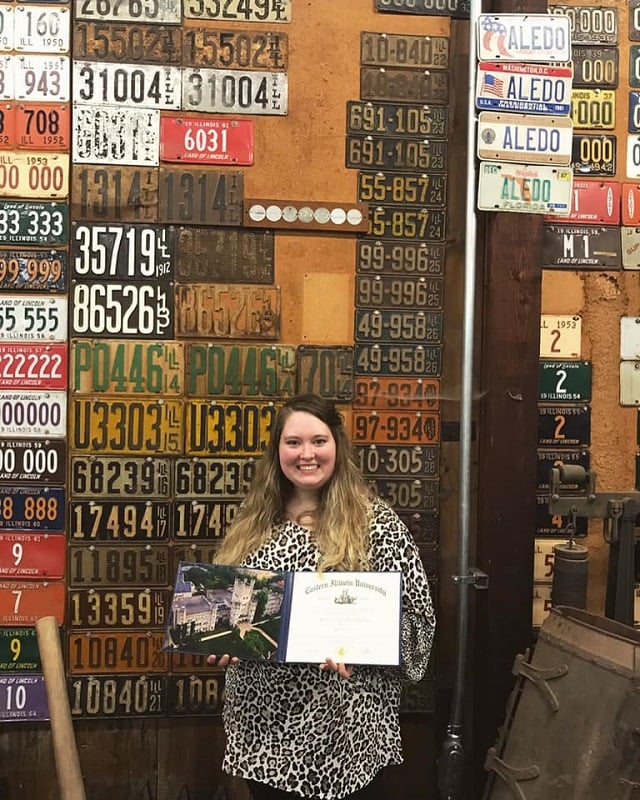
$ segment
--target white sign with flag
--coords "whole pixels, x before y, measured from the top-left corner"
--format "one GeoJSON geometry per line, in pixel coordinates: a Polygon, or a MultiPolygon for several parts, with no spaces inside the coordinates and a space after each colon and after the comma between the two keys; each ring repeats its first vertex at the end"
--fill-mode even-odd
{"type": "Polygon", "coordinates": [[[528,114],[569,115],[571,110],[571,98],[573,70],[571,65],[556,65],[497,62],[479,62],[478,67],[476,90],[476,107],[483,110],[495,110],[519,112],[528,114]]]}
{"type": "Polygon", "coordinates": [[[558,63],[571,61],[570,17],[564,15],[534,14],[505,14],[493,15],[485,14],[478,17],[478,56],[481,61],[526,61],[547,63],[552,62],[558,63]]]}

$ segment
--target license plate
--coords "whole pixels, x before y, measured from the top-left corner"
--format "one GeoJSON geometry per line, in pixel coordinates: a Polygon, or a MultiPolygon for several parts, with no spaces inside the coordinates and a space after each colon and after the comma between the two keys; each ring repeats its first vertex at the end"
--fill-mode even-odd
{"type": "Polygon", "coordinates": [[[621,193],[621,215],[622,225],[629,226],[636,226],[640,225],[640,185],[635,183],[623,183],[621,193]]]}
{"type": "Polygon", "coordinates": [[[555,557],[554,550],[555,545],[564,544],[564,540],[560,539],[539,539],[535,542],[534,553],[534,585],[539,586],[542,584],[552,584],[554,572],[554,561],[555,557]]]}
{"type": "Polygon", "coordinates": [[[85,336],[89,335],[123,337],[162,338],[169,339],[173,338],[174,324],[173,314],[174,306],[173,285],[168,283],[132,284],[116,282],[95,284],[77,283],[73,286],[72,303],[73,312],[71,318],[72,336],[85,336]]]}
{"type": "Polygon", "coordinates": [[[78,103],[101,104],[126,104],[137,109],[179,109],[181,101],[181,78],[180,67],[134,64],[113,64],[106,62],[86,62],[73,60],[73,100],[78,103]]]}
{"type": "MultiPolygon", "coordinates": [[[[180,562],[185,561],[196,563],[214,563],[216,554],[220,546],[220,542],[212,542],[200,541],[186,544],[182,544],[178,542],[172,544],[170,555],[171,557],[171,575],[176,576],[179,568],[180,562]]],[[[186,662],[180,657],[188,654],[174,653],[172,656],[172,671],[185,671],[185,669],[180,670],[180,666],[186,667],[186,662]]],[[[235,503],[230,503],[229,506],[235,506],[235,503]]]]}
{"type": "Polygon", "coordinates": [[[245,198],[243,224],[248,227],[255,227],[344,232],[349,233],[366,231],[368,226],[367,216],[368,205],[343,203],[339,204],[299,201],[245,198]]]}
{"type": "Polygon", "coordinates": [[[381,446],[377,445],[360,445],[354,447],[355,459],[364,475],[370,476],[391,477],[414,476],[422,478],[437,478],[439,471],[440,450],[439,446],[420,446],[406,447],[394,445],[381,446]]]}
{"type": "Polygon", "coordinates": [[[139,395],[146,394],[181,395],[183,391],[183,377],[184,369],[183,344],[176,342],[154,342],[98,340],[76,340],[71,344],[71,390],[79,394],[107,393],[112,395],[123,394],[139,395]]]}
{"type": "Polygon", "coordinates": [[[418,206],[414,207],[384,206],[376,206],[370,209],[369,218],[369,235],[379,237],[387,237],[393,239],[424,240],[436,241],[445,239],[446,214],[445,210],[423,208],[418,206]]]}
{"type": "Polygon", "coordinates": [[[235,499],[245,496],[255,473],[256,461],[252,458],[246,459],[193,458],[189,459],[177,459],[175,463],[175,494],[177,498],[198,498],[205,496],[215,499],[235,499]]]}
{"type": "Polygon", "coordinates": [[[62,440],[51,440],[41,441],[30,439],[16,439],[12,438],[0,440],[0,481],[12,484],[64,484],[66,477],[66,442],[62,440]]]}
{"type": "MultiPolygon", "coordinates": [[[[67,685],[72,718],[93,719],[133,718],[142,717],[164,717],[166,713],[167,678],[163,676],[151,677],[144,675],[104,675],[98,676],[87,675],[67,678],[67,685]]],[[[79,3],[87,3],[91,0],[75,0],[79,3]]]]}
{"type": "Polygon", "coordinates": [[[297,390],[298,394],[312,393],[337,401],[348,402],[353,399],[353,347],[345,347],[299,346],[297,352],[297,364],[296,368],[297,382],[297,390]]]}
{"type": "Polygon", "coordinates": [[[375,241],[359,239],[356,244],[356,271],[360,274],[373,274],[433,276],[440,276],[444,274],[445,256],[445,243],[422,243],[387,241],[375,241]]]}
{"type": "Polygon", "coordinates": [[[538,400],[542,402],[590,402],[592,394],[592,363],[585,361],[546,361],[542,360],[539,364],[539,393],[538,400]]]}
{"type": "Polygon", "coordinates": [[[121,24],[81,21],[77,19],[74,21],[73,38],[73,57],[80,60],[130,63],[141,62],[166,64],[179,66],[181,62],[183,32],[181,28],[142,24],[121,24]]]}
{"type": "Polygon", "coordinates": [[[469,18],[470,10],[470,0],[375,0],[375,9],[380,12],[435,16],[441,15],[459,19],[464,18],[469,18]]]}
{"type": "Polygon", "coordinates": [[[171,495],[171,480],[172,468],[169,458],[137,457],[133,456],[115,457],[92,455],[71,457],[70,478],[70,494],[75,499],[85,498],[90,499],[106,497],[113,499],[134,497],[169,499],[171,495]]]}
{"type": "MultiPolygon", "coordinates": [[[[66,538],[62,533],[52,535],[19,531],[10,533],[0,532],[0,577],[15,579],[60,579],[64,577],[66,558],[66,538]]],[[[7,495],[1,495],[3,501],[7,499],[7,495]]]]}
{"type": "Polygon", "coordinates": [[[70,675],[99,675],[107,673],[150,673],[165,672],[168,660],[162,649],[164,634],[156,632],[116,632],[87,631],[69,634],[67,646],[67,666],[70,675]]]}
{"type": "Polygon", "coordinates": [[[68,56],[38,55],[29,54],[25,56],[13,56],[13,62],[14,98],[19,100],[48,103],[55,102],[68,102],[70,98],[70,61],[68,56]]]}
{"type": "Polygon", "coordinates": [[[589,406],[574,405],[564,406],[551,406],[539,405],[538,410],[538,447],[576,447],[589,446],[591,438],[591,410],[589,406]]]}
{"type": "Polygon", "coordinates": [[[549,14],[566,15],[570,22],[571,37],[573,44],[618,44],[618,9],[598,6],[579,6],[554,4],[549,6],[549,14]]]}
{"type": "Polygon", "coordinates": [[[72,228],[72,276],[76,278],[152,282],[161,279],[168,280],[174,278],[175,266],[175,227],[111,223],[105,224],[74,222],[72,228]]]}
{"type": "Polygon", "coordinates": [[[13,672],[42,671],[36,631],[35,628],[24,627],[22,628],[0,628],[0,673],[13,672]]]}
{"type": "Polygon", "coordinates": [[[95,105],[82,105],[74,102],[73,113],[73,135],[72,150],[74,154],[74,163],[138,165],[158,166],[159,162],[159,141],[160,111],[156,109],[145,109],[119,106],[95,105]]]}
{"type": "Polygon", "coordinates": [[[186,111],[196,111],[202,113],[217,113],[285,116],[288,110],[288,74],[283,72],[224,70],[201,68],[182,68],[182,108],[186,111]]]}
{"type": "Polygon", "coordinates": [[[542,116],[496,112],[480,112],[479,117],[477,143],[477,154],[480,159],[491,160],[567,165],[571,163],[573,132],[572,122],[568,117],[552,116],[542,116]]]}
{"type": "Polygon", "coordinates": [[[4,344],[0,343],[0,388],[5,389],[27,389],[25,388],[60,390],[67,388],[68,372],[68,360],[66,343],[55,344],[21,343],[4,344]]]}
{"type": "Polygon", "coordinates": [[[112,399],[104,400],[76,397],[70,400],[71,422],[69,438],[70,449],[79,453],[100,451],[105,454],[164,455],[181,452],[183,435],[182,420],[182,403],[177,400],[146,400],[112,399]]]}
{"type": "Polygon", "coordinates": [[[544,165],[524,165],[483,162],[479,165],[480,171],[478,191],[478,210],[548,214],[556,216],[566,216],[570,210],[571,204],[573,177],[571,170],[544,165]]]}
{"type": "Polygon", "coordinates": [[[16,106],[12,103],[5,102],[0,109],[0,149],[5,150],[5,149],[12,150],[17,147],[16,136],[16,106]]]}
{"type": "Polygon", "coordinates": [[[180,167],[162,167],[160,171],[159,181],[160,187],[159,210],[159,220],[164,223],[212,225],[242,225],[243,180],[243,172],[239,171],[203,169],[184,169],[180,167]]]}
{"type": "Polygon", "coordinates": [[[406,443],[419,445],[438,444],[440,440],[440,418],[438,413],[426,412],[395,412],[394,411],[357,411],[353,413],[352,434],[354,443],[389,444],[402,444],[406,443]]]}
{"type": "Polygon", "coordinates": [[[166,624],[169,598],[169,590],[131,589],[92,589],[69,590],[69,612],[68,627],[73,628],[142,628],[159,627],[166,624]]]}
{"type": "Polygon", "coordinates": [[[633,227],[625,226],[620,229],[621,237],[622,259],[622,265],[624,269],[640,269],[640,227],[633,227]]]}
{"type": "Polygon", "coordinates": [[[357,377],[355,381],[353,404],[355,408],[417,410],[438,410],[440,406],[440,381],[431,379],[415,378],[402,379],[357,377]]]}
{"type": "Polygon", "coordinates": [[[273,71],[285,71],[288,65],[289,47],[288,35],[279,31],[228,30],[222,31],[209,28],[193,28],[189,26],[182,29],[183,42],[182,65],[186,67],[207,67],[219,69],[243,69],[273,71]]]}
{"type": "Polygon", "coordinates": [[[277,339],[280,335],[280,287],[229,285],[195,284],[175,284],[176,312],[176,336],[195,338],[203,337],[224,338],[277,339]]]}
{"type": "Polygon", "coordinates": [[[571,41],[569,21],[567,17],[532,14],[528,15],[513,14],[481,15],[478,20],[478,53],[481,61],[512,61],[569,62],[571,58],[570,47],[571,41]]]}
{"type": "MultiPolygon", "coordinates": [[[[548,490],[550,486],[550,469],[565,466],[579,466],[586,470],[590,468],[590,452],[587,450],[539,450],[537,452],[537,487],[539,491],[548,490]]],[[[575,491],[579,488],[576,484],[562,484],[568,489],[575,491]]]]}
{"type": "Polygon", "coordinates": [[[75,10],[74,19],[82,19],[121,22],[135,22],[180,24],[182,20],[181,13],[181,5],[179,0],[145,0],[144,4],[133,0],[75,0],[74,6],[75,10]]]}
{"type": "Polygon", "coordinates": [[[14,26],[14,50],[21,52],[50,53],[67,53],[70,48],[70,8],[55,6],[29,5],[16,5],[13,22],[14,26]]]}
{"type": "Polygon", "coordinates": [[[5,294],[0,296],[0,334],[5,341],[26,340],[37,342],[64,342],[67,337],[67,297],[41,297],[34,294],[28,295],[5,294]]]}
{"type": "Polygon", "coordinates": [[[186,374],[186,392],[188,396],[203,397],[241,397],[246,399],[257,398],[285,398],[293,395],[296,370],[296,352],[294,347],[283,345],[234,345],[189,343],[187,347],[186,374]]]}
{"type": "Polygon", "coordinates": [[[386,67],[409,67],[427,69],[447,69],[449,65],[449,39],[441,36],[412,36],[396,34],[361,32],[360,37],[360,64],[386,67]]]}
{"type": "Polygon", "coordinates": [[[356,309],[355,318],[355,341],[359,342],[402,343],[419,343],[442,344],[443,322],[443,313],[406,310],[392,310],[381,311],[369,309],[356,309]]]}
{"type": "Polygon", "coordinates": [[[185,501],[176,501],[174,505],[174,522],[173,537],[174,541],[189,540],[218,540],[224,537],[240,505],[240,501],[198,501],[194,499],[185,501]]]}
{"type": "Polygon", "coordinates": [[[375,168],[393,170],[427,170],[431,172],[445,172],[447,167],[447,155],[448,145],[446,141],[424,139],[423,141],[394,137],[373,137],[369,135],[351,136],[346,138],[346,158],[345,165],[349,168],[375,168]]]}
{"type": "Polygon", "coordinates": [[[580,222],[586,224],[596,224],[619,225],[621,216],[621,183],[614,181],[608,181],[596,179],[576,179],[573,182],[571,210],[570,215],[566,218],[566,222],[580,222]]]}
{"type": "Polygon", "coordinates": [[[72,167],[72,215],[74,219],[102,221],[106,219],[116,221],[141,221],[156,222],[158,214],[158,170],[151,167],[119,166],[83,166],[77,165],[72,167]]]}
{"type": "Polygon", "coordinates": [[[439,509],[439,481],[422,479],[406,480],[368,477],[367,482],[373,486],[375,491],[382,499],[387,501],[393,508],[402,511],[424,510],[431,511],[439,509]]]}
{"type": "Polygon", "coordinates": [[[230,228],[181,227],[178,231],[177,246],[177,265],[178,277],[192,282],[245,283],[274,284],[274,234],[270,231],[258,231],[230,228]]]}
{"type": "Polygon", "coordinates": [[[544,224],[543,229],[543,264],[545,268],[552,267],[608,269],[621,269],[621,242],[620,229],[615,226],[590,226],[552,225],[544,224]]]}
{"type": "MultiPolygon", "coordinates": [[[[536,498],[537,503],[536,510],[536,536],[550,536],[559,537],[563,535],[568,536],[567,526],[572,522],[571,517],[567,515],[563,516],[558,514],[550,514],[548,506],[548,495],[543,495],[536,498]]],[[[575,527],[574,536],[583,537],[587,535],[588,525],[588,518],[579,516],[575,520],[575,527]]]]}
{"type": "Polygon", "coordinates": [[[68,205],[64,203],[48,202],[35,202],[0,200],[0,235],[4,245],[15,244],[27,244],[36,246],[47,245],[67,245],[68,241],[69,221],[69,214],[68,205]]]}
{"type": "Polygon", "coordinates": [[[546,315],[542,314],[540,320],[540,358],[579,358],[581,349],[581,317],[576,315],[546,315]]]}
{"type": "Polygon", "coordinates": [[[359,275],[356,279],[355,305],[358,307],[378,309],[383,308],[399,308],[404,307],[434,310],[443,308],[444,294],[444,282],[442,278],[422,277],[417,278],[404,277],[359,275]]]}
{"type": "Polygon", "coordinates": [[[576,133],[573,138],[571,165],[574,174],[581,175],[614,177],[616,172],[616,159],[617,145],[615,136],[602,134],[588,134],[576,133]]]}
{"type": "Polygon", "coordinates": [[[18,291],[33,290],[37,291],[62,292],[67,290],[67,255],[66,251],[46,250],[16,250],[0,249],[0,290],[18,291]]]}
{"type": "Polygon", "coordinates": [[[531,114],[565,115],[570,113],[573,69],[568,65],[519,64],[495,62],[479,62],[476,86],[476,106],[481,109],[490,109],[531,114]]]}
{"type": "Polygon", "coordinates": [[[629,39],[633,41],[640,41],[640,0],[630,0],[629,5],[629,39]]]}
{"type": "Polygon", "coordinates": [[[216,403],[205,400],[194,400],[185,401],[185,426],[186,432],[185,453],[190,456],[205,455],[238,456],[250,456],[260,454],[265,450],[270,438],[277,410],[273,403],[254,404],[248,403],[216,403]]]}
{"type": "Polygon", "coordinates": [[[163,161],[187,163],[212,164],[224,163],[228,164],[251,165],[254,159],[253,132],[253,120],[200,119],[174,116],[162,116],[160,128],[160,157],[163,161]]]}
{"type": "Polygon", "coordinates": [[[73,546],[69,548],[69,572],[67,579],[70,586],[81,588],[87,586],[96,587],[116,585],[150,587],[166,587],[174,577],[168,573],[169,549],[167,545],[130,545],[119,542],[116,546],[100,545],[73,546]]]}
{"type": "Polygon", "coordinates": [[[616,91],[607,89],[572,89],[572,104],[571,119],[575,129],[615,129],[616,104],[616,91]]]}
{"type": "Polygon", "coordinates": [[[207,20],[216,19],[226,21],[257,22],[269,22],[286,23],[291,22],[292,10],[292,0],[225,0],[224,4],[217,0],[186,0],[184,7],[184,17],[189,18],[203,19],[207,20]]]}
{"type": "Polygon", "coordinates": [[[407,136],[417,138],[428,136],[446,139],[448,132],[448,108],[435,106],[347,101],[347,134],[366,134],[384,136],[407,136]]]}
{"type": "Polygon", "coordinates": [[[168,540],[170,532],[170,504],[166,502],[158,502],[149,500],[139,501],[114,501],[106,498],[104,501],[77,501],[70,504],[70,524],[69,537],[75,541],[128,543],[134,541],[150,542],[168,540]]]}
{"type": "Polygon", "coordinates": [[[19,149],[34,150],[68,150],[71,145],[71,115],[69,106],[58,103],[45,103],[23,104],[15,104],[15,139],[16,145],[19,149]]]}
{"type": "Polygon", "coordinates": [[[170,675],[168,679],[168,697],[167,704],[169,717],[190,716],[210,716],[214,714],[221,715],[224,693],[224,678],[220,675],[212,675],[205,670],[201,675],[191,674],[187,676],[170,675]]]}
{"type": "Polygon", "coordinates": [[[15,98],[15,64],[13,56],[1,54],[0,57],[0,100],[11,100],[15,98]]]}
{"type": "Polygon", "coordinates": [[[627,136],[627,149],[626,176],[629,178],[636,179],[640,178],[640,136],[637,134],[632,134],[627,136]]]}
{"type": "Polygon", "coordinates": [[[9,676],[0,676],[0,721],[6,723],[14,721],[24,721],[34,722],[50,720],[44,677],[40,675],[20,675],[16,674],[9,676]]]}
{"type": "Polygon", "coordinates": [[[574,47],[572,49],[573,70],[574,68],[573,86],[577,88],[605,88],[609,87],[614,88],[618,87],[619,64],[618,48],[614,47],[599,48],[595,47],[574,47]]]}
{"type": "Polygon", "coordinates": [[[620,348],[619,352],[621,360],[631,360],[640,362],[640,335],[639,331],[640,327],[638,316],[622,316],[620,319],[620,348]]]}
{"type": "Polygon", "coordinates": [[[65,518],[65,490],[60,487],[16,486],[10,487],[0,486],[0,506],[3,512],[0,518],[0,529],[13,529],[62,532],[64,528],[65,518]]]}
{"type": "Polygon", "coordinates": [[[34,437],[38,438],[61,437],[66,436],[67,410],[67,393],[63,391],[49,392],[37,392],[25,393],[13,391],[0,392],[0,437],[34,437]]]}
{"type": "Polygon", "coordinates": [[[357,345],[355,349],[355,376],[366,375],[387,376],[391,377],[402,375],[440,377],[442,369],[442,347],[437,347],[385,345],[373,344],[375,345],[357,345]]]}
{"type": "Polygon", "coordinates": [[[24,581],[6,581],[0,583],[0,625],[6,626],[21,625],[35,625],[36,621],[44,616],[54,616],[59,626],[64,623],[65,596],[65,584],[60,581],[42,581],[38,582],[24,581]]]}
{"type": "Polygon", "coordinates": [[[439,535],[439,516],[432,511],[414,511],[410,513],[400,510],[399,516],[409,530],[416,543],[421,544],[433,544],[437,543],[439,535]]]}
{"type": "Polygon", "coordinates": [[[358,174],[358,200],[365,202],[389,205],[396,204],[408,204],[419,205],[429,208],[442,208],[446,205],[447,183],[446,175],[389,173],[377,172],[360,172],[358,174]]]}
{"type": "Polygon", "coordinates": [[[364,100],[398,102],[447,104],[449,99],[448,74],[444,71],[433,71],[390,69],[371,67],[360,67],[360,98],[364,100]]]}
{"type": "Polygon", "coordinates": [[[15,47],[14,24],[14,10],[12,6],[4,5],[0,5],[0,51],[11,52],[15,47]]]}
{"type": "MultiPolygon", "coordinates": [[[[623,406],[637,407],[640,402],[640,361],[622,361],[620,364],[620,376],[619,380],[620,390],[620,405],[623,406]]],[[[637,483],[638,473],[637,469],[638,463],[638,456],[636,453],[636,485],[637,483]]]]}

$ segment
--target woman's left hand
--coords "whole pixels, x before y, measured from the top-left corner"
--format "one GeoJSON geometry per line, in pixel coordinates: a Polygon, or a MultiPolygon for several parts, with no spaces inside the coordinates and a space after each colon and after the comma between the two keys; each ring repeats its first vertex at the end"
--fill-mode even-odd
{"type": "Polygon", "coordinates": [[[327,658],[325,662],[319,665],[321,670],[330,670],[338,673],[339,676],[345,679],[350,678],[353,672],[353,666],[347,665],[343,663],[338,663],[329,658],[327,658]]]}

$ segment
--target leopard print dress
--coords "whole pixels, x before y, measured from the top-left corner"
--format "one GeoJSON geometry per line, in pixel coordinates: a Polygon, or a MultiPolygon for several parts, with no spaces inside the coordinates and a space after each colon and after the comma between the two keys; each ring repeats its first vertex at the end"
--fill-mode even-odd
{"type": "MultiPolygon", "coordinates": [[[[402,763],[399,712],[402,679],[419,680],[426,671],[435,629],[435,617],[426,577],[417,548],[406,526],[386,503],[376,499],[371,528],[371,568],[376,571],[403,571],[402,668],[356,666],[350,679],[342,679],[336,672],[319,670],[318,665],[286,664],[245,660],[227,669],[223,718],[227,741],[222,769],[228,773],[261,782],[302,797],[338,800],[362,788],[386,765],[402,763]]],[[[289,521],[275,527],[273,537],[243,561],[244,566],[271,570],[300,571],[317,569],[319,554],[309,530],[289,521]]]]}

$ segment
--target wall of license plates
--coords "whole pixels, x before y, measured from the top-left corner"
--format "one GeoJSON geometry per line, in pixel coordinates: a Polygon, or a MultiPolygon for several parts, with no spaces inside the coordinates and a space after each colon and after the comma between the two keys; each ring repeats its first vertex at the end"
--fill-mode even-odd
{"type": "MultiPolygon", "coordinates": [[[[280,403],[296,392],[313,391],[338,401],[347,417],[362,470],[413,529],[437,593],[441,381],[443,368],[445,252],[449,124],[449,32],[452,21],[469,15],[459,0],[375,0],[305,4],[290,0],[84,0],[62,3],[0,3],[0,720],[46,720],[47,711],[34,627],[37,617],[54,614],[60,623],[73,719],[160,718],[220,713],[223,678],[197,658],[170,656],[161,650],[171,588],[179,560],[211,560],[246,489],[280,403]]],[[[433,711],[433,674],[405,697],[404,711],[433,711]]]]}

